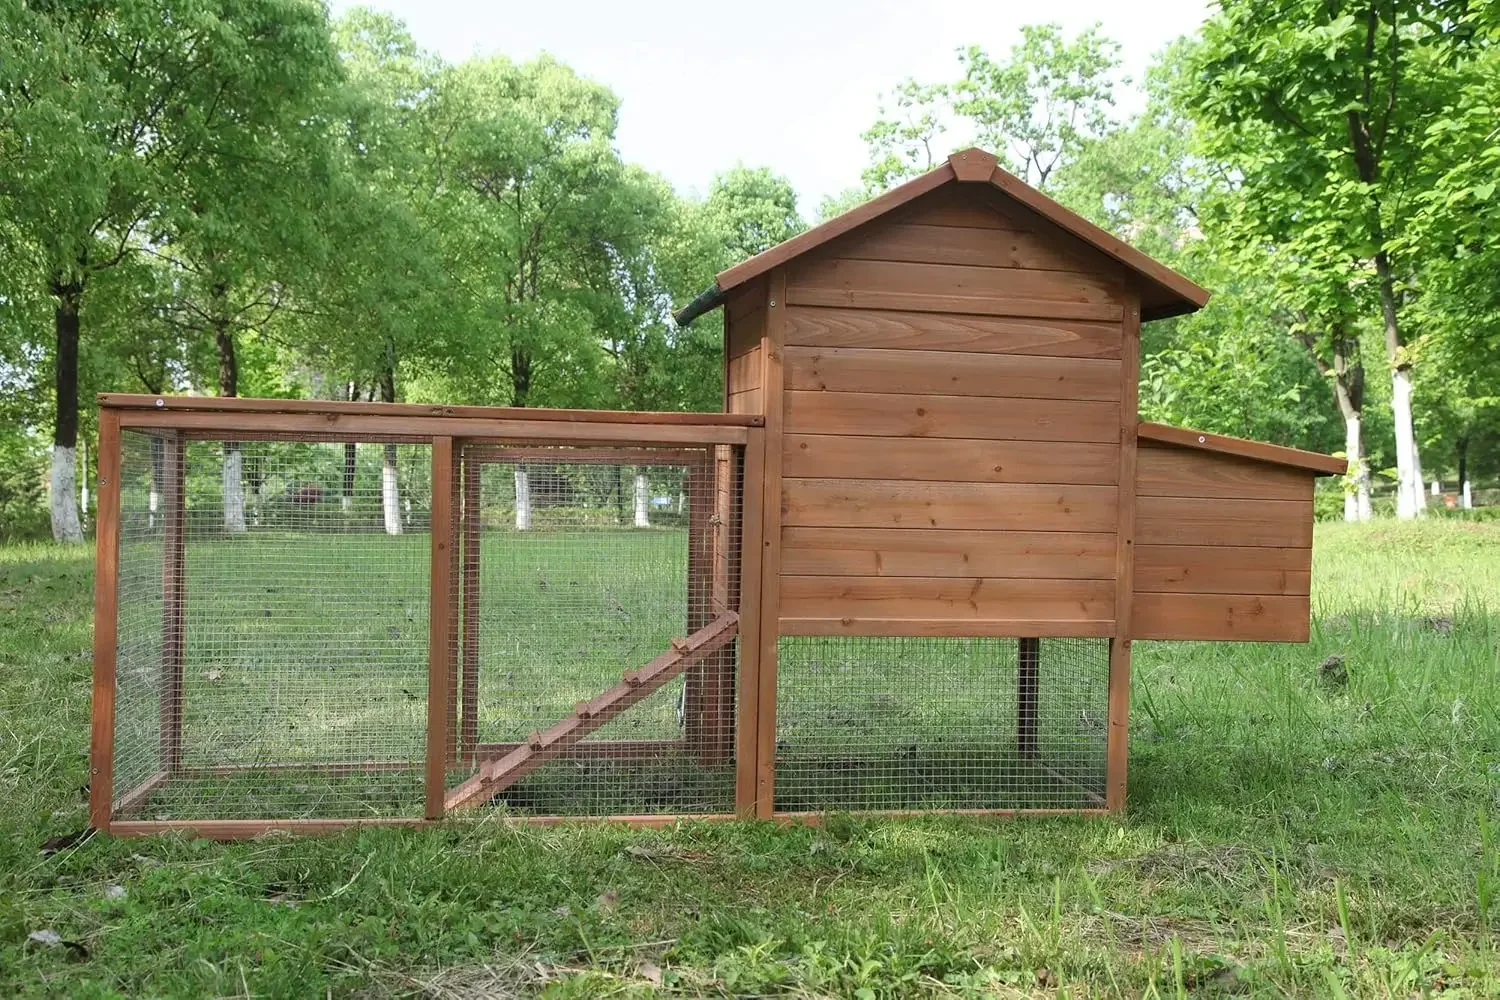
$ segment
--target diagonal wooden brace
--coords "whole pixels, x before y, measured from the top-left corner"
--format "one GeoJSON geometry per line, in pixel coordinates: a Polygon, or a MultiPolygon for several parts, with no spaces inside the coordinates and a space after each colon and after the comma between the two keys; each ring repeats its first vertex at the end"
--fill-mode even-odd
{"type": "Polygon", "coordinates": [[[449,792],[444,804],[447,809],[483,804],[547,762],[564,755],[567,750],[689,668],[701,662],[733,640],[738,632],[738,614],[728,611],[685,639],[673,639],[672,648],[638,669],[627,672],[620,682],[588,702],[581,702],[573,712],[547,729],[530,735],[515,750],[500,758],[483,762],[474,776],[449,792]]]}

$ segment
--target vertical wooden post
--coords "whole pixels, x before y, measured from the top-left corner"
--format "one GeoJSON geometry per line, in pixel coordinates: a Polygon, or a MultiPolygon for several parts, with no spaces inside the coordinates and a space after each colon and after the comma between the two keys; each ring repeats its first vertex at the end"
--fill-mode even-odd
{"type": "Polygon", "coordinates": [[[1118,482],[1118,516],[1114,637],[1110,639],[1107,743],[1106,806],[1113,811],[1122,811],[1125,805],[1127,785],[1131,639],[1132,623],[1138,408],[1140,345],[1140,300],[1137,291],[1127,295],[1123,322],[1120,460],[1118,482]]]}
{"type": "Polygon", "coordinates": [[[90,826],[102,832],[108,832],[112,809],[119,549],[120,475],[121,466],[119,416],[117,410],[101,409],[97,455],[98,468],[97,479],[96,556],[94,590],[94,639],[89,791],[90,799],[90,826]]]}
{"type": "Polygon", "coordinates": [[[173,432],[165,444],[163,501],[164,513],[162,584],[163,608],[159,725],[161,770],[171,773],[182,768],[182,743],[185,653],[185,579],[186,501],[185,494],[186,464],[185,459],[186,445],[179,433],[173,432]]]}
{"type": "Polygon", "coordinates": [[[425,819],[434,820],[443,817],[449,744],[448,721],[449,686],[452,668],[451,601],[450,581],[454,528],[452,504],[453,456],[453,439],[445,435],[432,438],[431,478],[429,660],[427,702],[427,732],[425,782],[425,819]]]}
{"type": "Polygon", "coordinates": [[[767,284],[767,307],[760,353],[762,360],[762,407],[765,417],[762,507],[760,636],[758,677],[756,815],[765,819],[774,815],[774,801],[781,538],[781,507],[784,411],[784,356],[786,321],[786,273],[784,267],[771,271],[767,284]]]}
{"type": "Polygon", "coordinates": [[[1037,756],[1040,640],[1034,637],[1018,638],[1017,717],[1017,744],[1020,755],[1027,758],[1033,758],[1037,756]]]}
{"type": "Polygon", "coordinates": [[[756,814],[758,714],[760,692],[759,679],[762,628],[761,623],[763,501],[765,449],[764,429],[752,427],[749,432],[743,459],[739,578],[738,692],[736,702],[736,777],[735,812],[741,818],[750,818],[756,814]]]}
{"type": "Polygon", "coordinates": [[[462,705],[461,750],[464,759],[471,761],[478,743],[479,645],[481,510],[481,462],[466,456],[463,466],[462,561],[462,593],[463,615],[462,650],[462,705]]]}
{"type": "MultiPolygon", "coordinates": [[[[688,540],[687,633],[692,634],[712,621],[712,605],[714,593],[715,535],[713,516],[715,509],[715,469],[712,452],[706,450],[702,460],[688,467],[688,540]]],[[[685,738],[703,764],[711,764],[723,757],[731,723],[725,700],[732,695],[728,688],[718,684],[717,657],[711,657],[688,671],[685,677],[685,738]]]]}

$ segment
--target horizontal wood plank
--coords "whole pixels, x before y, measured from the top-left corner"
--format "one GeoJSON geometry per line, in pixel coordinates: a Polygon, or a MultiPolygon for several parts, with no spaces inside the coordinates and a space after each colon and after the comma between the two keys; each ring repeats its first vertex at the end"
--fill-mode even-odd
{"type": "Polygon", "coordinates": [[[1313,513],[1311,501],[1141,497],[1137,498],[1136,523],[1136,545],[1175,545],[1311,547],[1313,513]]]}
{"type": "Polygon", "coordinates": [[[1346,460],[1320,453],[1223,435],[1219,435],[1143,421],[1138,428],[1138,435],[1143,439],[1195,450],[1224,453],[1266,463],[1283,465],[1304,470],[1315,475],[1333,475],[1345,473],[1347,466],[1346,460]]]}
{"type": "Polygon", "coordinates": [[[894,349],[918,349],[1091,358],[1120,358],[1122,334],[1119,324],[1015,319],[968,315],[944,315],[935,313],[793,307],[788,310],[786,335],[788,345],[894,349]]]}
{"type": "Polygon", "coordinates": [[[1175,593],[1283,595],[1306,596],[1310,593],[1311,549],[1227,546],[1157,545],[1136,545],[1134,575],[1135,589],[1142,592],[1175,593]]]}
{"type": "Polygon", "coordinates": [[[730,393],[740,392],[761,387],[762,366],[758,350],[749,354],[729,357],[727,363],[727,388],[730,393]]]}
{"type": "Polygon", "coordinates": [[[1113,532],[1116,524],[1117,488],[1105,486],[994,484],[783,478],[783,526],[836,527],[892,527],[952,529],[988,529],[1085,532],[1113,532]]]}
{"type": "Polygon", "coordinates": [[[784,437],[783,471],[786,476],[851,479],[892,479],[957,482],[1068,483],[1115,486],[1118,476],[1118,446],[1112,443],[918,438],[789,433],[784,437]]]}
{"type": "Polygon", "coordinates": [[[1203,594],[1169,594],[1136,592],[1133,603],[1132,636],[1139,639],[1306,642],[1309,637],[1310,601],[1304,596],[1258,596],[1203,594]]]}
{"type": "Polygon", "coordinates": [[[1114,581],[1084,580],[1027,580],[984,578],[878,578],[782,576],[780,616],[793,619],[881,618],[970,620],[1023,619],[1101,620],[1113,618],[1114,581]]]}
{"type": "Polygon", "coordinates": [[[1003,637],[1106,637],[1113,634],[1115,623],[1109,619],[924,619],[878,618],[845,616],[837,618],[779,618],[779,633],[784,636],[1003,637]]]}
{"type": "MultiPolygon", "coordinates": [[[[907,223],[887,223],[858,230],[828,245],[823,251],[826,255],[855,260],[878,260],[917,263],[933,263],[1040,270],[1089,271],[1091,261],[1033,233],[997,228],[907,223]]],[[[1110,261],[1109,273],[1119,272],[1119,266],[1110,261]]]]}
{"type": "Polygon", "coordinates": [[[1099,401],[1001,399],[978,397],[812,391],[786,391],[785,396],[786,430],[790,432],[916,437],[1117,443],[1120,435],[1119,404],[1099,401]]]}
{"type": "Polygon", "coordinates": [[[978,199],[962,189],[949,186],[941,188],[923,195],[891,213],[888,217],[892,222],[948,227],[979,228],[1022,231],[1028,228],[1000,206],[983,199],[978,199]]]}
{"type": "Polygon", "coordinates": [[[1314,477],[1306,471],[1212,452],[1193,450],[1142,441],[1138,452],[1136,485],[1138,496],[1300,500],[1312,500],[1314,477]]]}
{"type": "Polygon", "coordinates": [[[1119,400],[1121,389],[1121,362],[1107,359],[1086,359],[926,350],[892,350],[857,348],[790,347],[785,350],[787,389],[828,391],[922,393],[970,396],[1078,400],[1119,400]]]}
{"type": "Polygon", "coordinates": [[[757,414],[762,412],[762,392],[759,387],[738,392],[733,392],[728,395],[728,412],[738,414],[757,414]]]}
{"type": "Polygon", "coordinates": [[[968,530],[959,532],[933,529],[804,527],[788,526],[782,533],[782,571],[789,575],[892,577],[980,577],[1050,579],[1112,579],[1114,571],[1115,535],[1109,532],[1023,531],[968,530]]]}

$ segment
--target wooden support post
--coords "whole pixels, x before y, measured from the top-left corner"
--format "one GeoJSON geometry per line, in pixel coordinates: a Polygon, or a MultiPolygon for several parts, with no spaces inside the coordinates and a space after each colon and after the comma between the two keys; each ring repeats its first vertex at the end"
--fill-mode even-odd
{"type": "Polygon", "coordinates": [[[480,570],[481,520],[481,463],[466,457],[463,469],[463,507],[462,592],[463,614],[462,647],[462,697],[461,754],[466,761],[471,761],[478,743],[480,570]]]}
{"type": "MultiPolygon", "coordinates": [[[[461,689],[461,680],[458,674],[460,667],[460,657],[454,656],[449,659],[446,711],[447,754],[450,765],[459,760],[459,693],[461,689]]],[[[463,442],[455,438],[453,447],[455,464],[450,486],[450,510],[454,526],[453,546],[455,552],[462,553],[464,496],[459,457],[464,454],[463,442]]],[[[465,634],[460,616],[462,612],[461,599],[463,559],[449,556],[450,571],[448,587],[450,596],[448,605],[450,642],[461,643],[465,634]]]]}
{"type": "Polygon", "coordinates": [[[448,722],[449,683],[452,669],[453,637],[450,633],[451,565],[454,531],[451,482],[454,474],[453,439],[447,435],[432,438],[431,479],[429,661],[427,700],[427,732],[425,782],[425,818],[432,820],[443,816],[449,745],[448,722]]]}
{"type": "MultiPolygon", "coordinates": [[[[700,460],[688,468],[688,556],[687,631],[693,634],[714,619],[716,524],[716,473],[712,452],[705,452],[700,460]]],[[[732,745],[733,690],[722,675],[728,653],[707,658],[685,673],[685,739],[704,765],[713,765],[726,759],[732,745]]]]}
{"type": "Polygon", "coordinates": [[[159,723],[161,770],[170,773],[181,770],[185,656],[185,602],[186,480],[185,443],[175,435],[164,443],[163,538],[162,592],[163,608],[159,723]]]}
{"type": "Polygon", "coordinates": [[[94,640],[89,789],[91,827],[102,832],[109,831],[112,810],[119,549],[120,473],[121,466],[119,416],[115,410],[101,409],[97,455],[98,506],[96,524],[96,560],[94,590],[94,640]]]}
{"type": "Polygon", "coordinates": [[[1106,805],[1112,811],[1122,811],[1126,802],[1130,692],[1130,662],[1132,625],[1137,442],[1140,345],[1140,302],[1138,292],[1128,294],[1123,321],[1121,427],[1119,475],[1115,610],[1115,632],[1109,644],[1109,670],[1106,787],[1106,805]]]}
{"type": "Polygon", "coordinates": [[[742,487],[739,582],[740,633],[738,643],[738,689],[736,705],[736,776],[735,813],[741,818],[754,817],[756,809],[757,757],[760,655],[762,630],[760,621],[763,517],[762,511],[765,450],[765,438],[763,429],[753,427],[744,451],[742,487]]]}
{"type": "Polygon", "coordinates": [[[760,352],[762,363],[762,404],[765,411],[761,549],[761,584],[757,727],[756,817],[771,818],[774,810],[778,644],[780,628],[779,607],[781,556],[781,508],[784,407],[784,359],[786,319],[786,275],[784,267],[772,271],[767,282],[767,308],[760,352]]]}
{"type": "Polygon", "coordinates": [[[1017,719],[1017,744],[1020,755],[1027,758],[1035,758],[1037,754],[1040,639],[1033,637],[1018,638],[1017,719]]]}

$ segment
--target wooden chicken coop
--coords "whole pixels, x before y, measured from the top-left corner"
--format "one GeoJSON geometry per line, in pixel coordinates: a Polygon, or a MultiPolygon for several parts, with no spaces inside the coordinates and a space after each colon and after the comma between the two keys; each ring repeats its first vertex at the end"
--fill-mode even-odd
{"type": "Polygon", "coordinates": [[[1308,635],[1313,478],[1345,469],[1329,456],[1138,421],[1139,323],[1199,309],[1209,293],[1012,178],[986,153],[970,148],[928,174],[730,269],[677,317],[684,326],[713,308],[725,309],[725,414],[663,414],[124,396],[102,397],[91,822],[119,834],[183,828],[221,837],[372,822],[409,823],[495,810],[527,822],[596,816],[658,824],[684,817],[794,817],[849,812],[1097,813],[1125,805],[1131,640],[1305,641],[1308,635]]]}

